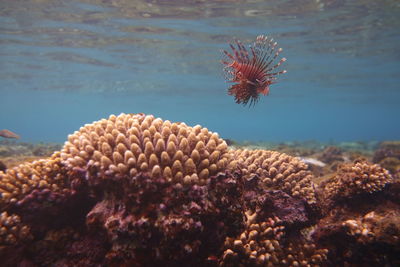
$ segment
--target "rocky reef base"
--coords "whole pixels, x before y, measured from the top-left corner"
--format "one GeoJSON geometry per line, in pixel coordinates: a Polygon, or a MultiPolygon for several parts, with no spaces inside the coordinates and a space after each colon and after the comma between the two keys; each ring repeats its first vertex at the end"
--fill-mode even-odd
{"type": "Polygon", "coordinates": [[[64,146],[41,145],[39,150],[33,145],[6,141],[0,144],[0,219],[0,261],[2,266],[380,266],[400,266],[400,142],[384,142],[377,144],[358,143],[335,145],[326,145],[314,142],[278,144],[240,144],[226,140],[200,126],[189,127],[183,123],[174,123],[141,114],[121,114],[86,125],[70,136],[64,146]]]}

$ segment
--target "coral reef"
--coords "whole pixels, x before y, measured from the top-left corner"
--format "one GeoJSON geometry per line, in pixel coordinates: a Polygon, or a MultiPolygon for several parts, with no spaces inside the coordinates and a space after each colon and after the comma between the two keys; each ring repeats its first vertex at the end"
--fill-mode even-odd
{"type": "Polygon", "coordinates": [[[400,142],[398,141],[387,141],[380,143],[380,144],[378,148],[375,152],[373,156],[373,162],[378,163],[383,167],[389,170],[392,174],[393,175],[399,178],[400,178],[400,142]]]}
{"type": "Polygon", "coordinates": [[[281,220],[277,217],[265,219],[261,222],[257,222],[257,214],[249,214],[246,229],[236,238],[227,238],[224,245],[225,249],[222,258],[221,265],[225,266],[306,266],[317,265],[326,263],[328,249],[316,249],[315,244],[307,243],[301,236],[297,236],[296,244],[292,243],[283,243],[283,237],[285,234],[285,227],[281,224],[281,220]]]}
{"type": "Polygon", "coordinates": [[[398,266],[400,262],[400,249],[399,245],[400,231],[399,209],[393,210],[385,208],[389,203],[383,200],[383,203],[374,203],[377,210],[369,212],[366,205],[362,206],[362,212],[356,213],[353,208],[340,210],[336,209],[332,211],[332,215],[325,218],[316,226],[314,234],[316,242],[328,248],[331,255],[330,258],[334,266],[377,266],[381,265],[390,266],[398,266]]]}
{"type": "Polygon", "coordinates": [[[400,265],[400,244],[399,240],[400,226],[399,216],[400,212],[400,184],[398,179],[393,179],[387,170],[378,165],[363,161],[342,165],[336,174],[331,179],[320,185],[320,189],[324,200],[321,206],[323,216],[314,227],[312,235],[315,241],[322,246],[328,248],[331,255],[330,259],[335,266],[376,266],[380,265],[395,266],[400,265]]]}
{"type": "Polygon", "coordinates": [[[6,170],[6,172],[0,172],[0,192],[1,196],[0,201],[0,206],[6,206],[11,204],[22,205],[26,202],[37,201],[43,201],[42,197],[49,194],[58,193],[63,193],[64,189],[64,185],[66,182],[66,176],[62,169],[59,153],[55,153],[51,158],[35,161],[31,163],[24,163],[16,167],[6,170]]]}
{"type": "Polygon", "coordinates": [[[121,114],[86,125],[68,137],[62,149],[48,158],[23,163],[0,172],[0,260],[3,266],[318,266],[354,266],[399,265],[399,247],[400,182],[380,166],[364,161],[342,165],[331,178],[318,184],[308,165],[299,158],[275,151],[263,150],[229,149],[225,141],[217,135],[200,126],[190,127],[183,123],[173,123],[142,114],[121,114]],[[369,262],[364,260],[359,251],[369,254],[369,262]]]}
{"type": "Polygon", "coordinates": [[[216,135],[199,126],[189,127],[182,123],[173,123],[156,119],[152,116],[137,115],[133,116],[124,114],[117,117],[112,115],[108,120],[103,120],[83,127],[77,132],[70,136],[61,152],[61,156],[64,164],[68,169],[81,168],[88,170],[89,179],[96,178],[134,176],[141,172],[149,172],[153,178],[164,177],[169,182],[206,185],[210,176],[214,175],[226,167],[229,157],[226,143],[216,135]]]}
{"type": "Polygon", "coordinates": [[[311,204],[316,202],[315,194],[313,184],[311,180],[312,174],[307,169],[307,165],[299,159],[290,156],[286,154],[273,151],[263,150],[236,150],[232,152],[234,160],[229,164],[228,168],[240,168],[242,175],[246,180],[250,179],[255,175],[261,178],[263,185],[271,189],[280,189],[293,196],[300,196],[306,199],[311,204]]]}
{"type": "Polygon", "coordinates": [[[388,184],[392,183],[392,177],[387,170],[376,164],[372,164],[366,161],[358,161],[358,162],[342,165],[334,177],[330,179],[324,187],[325,192],[324,196],[329,199],[334,200],[349,198],[354,197],[360,194],[370,194],[381,190],[388,184]]]}
{"type": "Polygon", "coordinates": [[[7,212],[2,212],[0,215],[0,250],[6,246],[10,246],[15,245],[20,242],[30,237],[30,230],[28,226],[22,224],[19,215],[13,215],[9,216],[7,212]]]}

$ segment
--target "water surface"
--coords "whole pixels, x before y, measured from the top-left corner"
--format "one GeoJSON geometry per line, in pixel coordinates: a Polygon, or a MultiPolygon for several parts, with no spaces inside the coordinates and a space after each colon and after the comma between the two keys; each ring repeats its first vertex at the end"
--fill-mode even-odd
{"type": "Polygon", "coordinates": [[[398,1],[348,1],[342,0],[260,1],[72,1],[18,0],[19,1],[0,1],[0,127],[17,132],[26,141],[63,142],[67,136],[84,124],[114,114],[143,112],[174,121],[183,121],[190,125],[199,124],[219,133],[222,137],[241,140],[287,141],[292,140],[347,141],[400,139],[399,115],[400,111],[400,5],[398,1]],[[220,62],[220,49],[226,49],[234,37],[246,42],[252,42],[258,34],[272,35],[284,50],[283,54],[288,60],[285,67],[289,72],[279,78],[279,82],[271,87],[270,96],[262,97],[256,106],[250,108],[235,104],[232,97],[228,96],[220,62]]]}

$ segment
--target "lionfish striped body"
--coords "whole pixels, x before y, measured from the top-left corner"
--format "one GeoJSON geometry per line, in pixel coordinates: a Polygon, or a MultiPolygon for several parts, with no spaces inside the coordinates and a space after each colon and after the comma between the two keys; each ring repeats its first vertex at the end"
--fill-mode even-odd
{"type": "Polygon", "coordinates": [[[259,94],[268,95],[269,93],[269,86],[274,83],[278,75],[286,73],[286,70],[276,71],[276,70],[282,63],[286,61],[286,58],[282,58],[276,63],[277,58],[282,51],[281,47],[275,51],[277,43],[263,35],[259,35],[254,43],[250,48],[250,55],[245,47],[239,40],[235,40],[236,48],[234,44],[229,44],[232,50],[232,54],[224,50],[223,51],[225,58],[221,63],[225,65],[224,70],[227,81],[234,83],[228,90],[228,95],[234,95],[236,103],[246,105],[250,100],[250,105],[254,105],[258,100],[259,94]]]}

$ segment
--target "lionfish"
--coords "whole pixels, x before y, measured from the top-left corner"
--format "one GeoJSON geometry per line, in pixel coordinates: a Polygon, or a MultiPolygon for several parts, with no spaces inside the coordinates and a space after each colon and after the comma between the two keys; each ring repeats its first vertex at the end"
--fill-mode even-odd
{"type": "Polygon", "coordinates": [[[236,44],[230,44],[230,48],[232,49],[232,54],[224,50],[223,49],[224,57],[221,62],[225,65],[223,69],[225,74],[225,79],[229,82],[234,83],[228,90],[228,95],[234,95],[236,103],[246,105],[250,102],[250,106],[255,104],[259,99],[259,94],[268,95],[270,85],[274,83],[278,75],[286,73],[286,70],[276,71],[276,70],[282,63],[286,61],[286,58],[281,58],[276,64],[277,58],[282,51],[282,48],[276,49],[277,43],[273,39],[263,35],[258,35],[254,44],[250,48],[251,55],[243,44],[238,40],[233,41],[236,44]]]}

